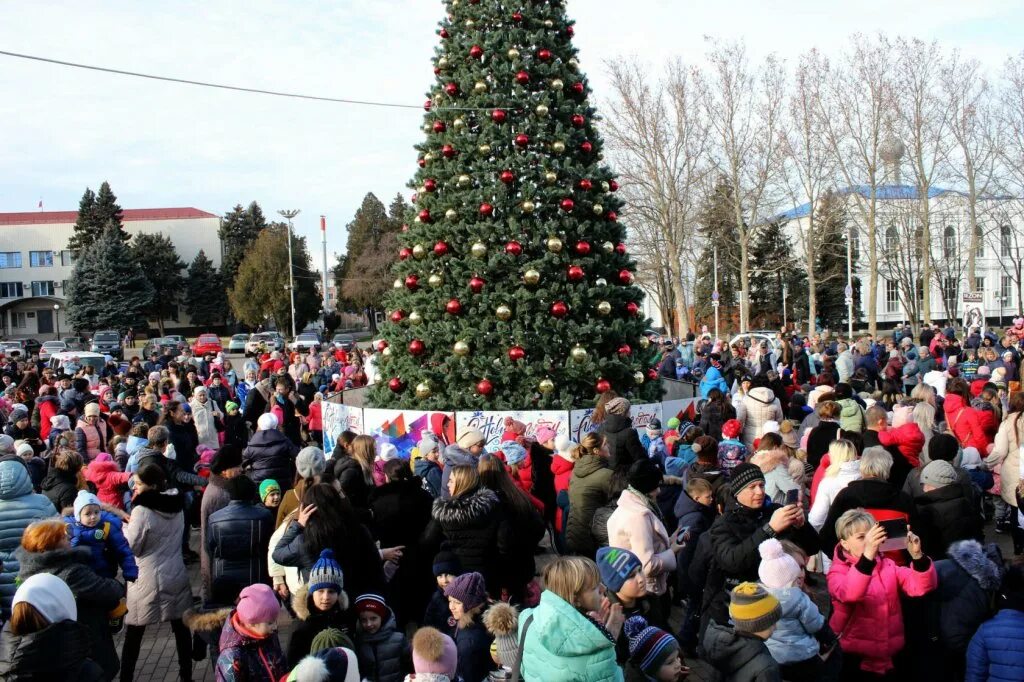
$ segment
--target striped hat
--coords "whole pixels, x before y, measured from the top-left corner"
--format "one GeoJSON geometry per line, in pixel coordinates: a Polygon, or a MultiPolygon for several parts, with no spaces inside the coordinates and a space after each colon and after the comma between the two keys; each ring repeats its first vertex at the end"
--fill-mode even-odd
{"type": "Polygon", "coordinates": [[[624,629],[627,636],[630,659],[637,665],[644,674],[653,677],[668,660],[672,654],[679,651],[679,645],[673,636],[663,630],[649,625],[643,616],[632,616],[624,623],[624,629]]]}
{"type": "Polygon", "coordinates": [[[308,590],[310,594],[320,589],[332,589],[340,593],[343,588],[343,573],[341,567],[335,559],[333,549],[324,549],[310,571],[308,583],[308,590]]]}
{"type": "Polygon", "coordinates": [[[758,584],[751,582],[744,582],[732,589],[730,593],[729,615],[736,631],[751,633],[767,631],[781,619],[781,607],[779,601],[758,584]]]}

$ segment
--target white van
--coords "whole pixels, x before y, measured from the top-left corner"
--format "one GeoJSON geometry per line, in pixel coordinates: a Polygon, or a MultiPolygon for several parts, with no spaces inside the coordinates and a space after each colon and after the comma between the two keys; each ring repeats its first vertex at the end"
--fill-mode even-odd
{"type": "Polygon", "coordinates": [[[87,351],[68,351],[54,354],[48,361],[48,365],[58,375],[63,373],[73,375],[86,365],[92,366],[97,376],[101,373],[105,366],[109,356],[87,351]]]}

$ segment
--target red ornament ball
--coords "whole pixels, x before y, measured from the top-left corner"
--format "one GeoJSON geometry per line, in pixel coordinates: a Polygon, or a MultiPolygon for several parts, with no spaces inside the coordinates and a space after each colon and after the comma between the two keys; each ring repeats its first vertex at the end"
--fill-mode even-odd
{"type": "Polygon", "coordinates": [[[417,339],[413,339],[408,346],[408,350],[411,355],[416,356],[422,355],[425,351],[425,344],[421,340],[417,339]]]}
{"type": "Polygon", "coordinates": [[[434,75],[439,76],[441,72],[441,71],[440,67],[435,66],[433,69],[433,71],[434,75]]]}
{"type": "Polygon", "coordinates": [[[537,54],[538,58],[543,61],[550,61],[552,58],[552,54],[550,50],[544,49],[540,49],[537,54]]]}
{"type": "Polygon", "coordinates": [[[578,114],[573,115],[571,121],[573,126],[577,128],[583,128],[585,124],[585,116],[578,114]]]}
{"type": "Polygon", "coordinates": [[[523,17],[522,13],[517,11],[512,14],[512,20],[517,23],[522,22],[523,18],[523,17]]]}
{"type": "Polygon", "coordinates": [[[561,209],[566,212],[572,212],[574,209],[574,201],[570,198],[564,198],[560,203],[561,209]]]}
{"type": "Polygon", "coordinates": [[[496,123],[501,124],[505,122],[507,118],[507,114],[504,110],[500,109],[495,109],[491,114],[492,121],[496,123]]]}
{"type": "Polygon", "coordinates": [[[436,181],[431,178],[427,178],[424,182],[424,189],[428,192],[434,192],[437,187],[436,181]]]}
{"type": "Polygon", "coordinates": [[[424,209],[419,212],[418,216],[421,222],[426,224],[430,223],[432,218],[429,209],[424,209]]]}
{"type": "Polygon", "coordinates": [[[592,143],[588,141],[584,141],[580,146],[581,151],[587,154],[591,153],[593,149],[592,143]]]}
{"type": "Polygon", "coordinates": [[[511,347],[508,352],[508,357],[512,362],[516,362],[525,358],[526,352],[522,347],[518,346],[511,347]]]}
{"type": "Polygon", "coordinates": [[[566,27],[566,32],[569,37],[573,37],[575,32],[574,29],[574,25],[570,25],[566,27]]]}
{"type": "Polygon", "coordinates": [[[449,38],[449,33],[446,29],[442,28],[439,33],[440,37],[443,39],[445,39],[449,38]]]}
{"type": "Polygon", "coordinates": [[[401,309],[397,309],[390,314],[390,321],[393,323],[400,323],[404,318],[404,313],[401,309]]]}
{"type": "Polygon", "coordinates": [[[418,281],[418,277],[415,275],[408,275],[405,279],[405,284],[406,288],[412,291],[417,290],[419,286],[418,281]]]}
{"type": "Polygon", "coordinates": [[[381,352],[386,348],[390,346],[387,341],[381,338],[376,344],[376,351],[381,352]]]}
{"type": "Polygon", "coordinates": [[[627,313],[631,316],[636,316],[639,311],[639,306],[634,302],[629,302],[626,306],[627,313]]]}
{"type": "Polygon", "coordinates": [[[515,176],[513,172],[509,170],[504,170],[506,171],[501,172],[499,176],[500,181],[505,184],[510,184],[515,181],[515,176]]]}
{"type": "Polygon", "coordinates": [[[619,271],[618,276],[620,283],[627,285],[631,283],[633,279],[633,274],[628,270],[624,269],[619,271]]]}
{"type": "Polygon", "coordinates": [[[550,314],[557,318],[564,318],[568,313],[568,305],[561,301],[556,301],[550,305],[550,314]]]}
{"type": "Polygon", "coordinates": [[[582,255],[588,255],[591,250],[591,246],[589,242],[585,241],[578,241],[574,248],[577,254],[582,255]]]}
{"type": "Polygon", "coordinates": [[[419,166],[419,167],[424,168],[426,165],[426,160],[424,157],[420,157],[417,162],[419,166]]]}
{"type": "Polygon", "coordinates": [[[572,89],[575,94],[580,95],[584,94],[585,87],[582,82],[577,82],[572,85],[572,89]]]}
{"type": "Polygon", "coordinates": [[[529,74],[525,71],[520,71],[516,73],[515,78],[516,82],[522,85],[526,85],[530,79],[529,74]]]}
{"type": "Polygon", "coordinates": [[[423,108],[427,111],[430,111],[433,105],[432,100],[428,99],[424,102],[423,108]]]}
{"type": "Polygon", "coordinates": [[[407,260],[412,254],[412,250],[408,247],[403,247],[399,252],[399,256],[400,260],[407,260]]]}
{"type": "Polygon", "coordinates": [[[493,386],[491,382],[486,379],[481,379],[476,385],[476,389],[477,393],[483,396],[490,396],[493,392],[493,386]]]}
{"type": "Polygon", "coordinates": [[[488,217],[493,216],[494,208],[491,204],[484,202],[479,206],[479,211],[482,216],[488,217]]]}
{"type": "Polygon", "coordinates": [[[477,294],[481,293],[485,285],[485,281],[481,278],[475,276],[470,279],[469,283],[469,287],[472,293],[477,294]]]}
{"type": "Polygon", "coordinates": [[[611,389],[611,385],[609,381],[603,378],[596,381],[595,388],[598,394],[602,394],[607,392],[611,389]]]}
{"type": "Polygon", "coordinates": [[[446,123],[440,120],[436,120],[433,125],[433,131],[436,133],[441,133],[445,132],[446,128],[446,123]]]}
{"type": "Polygon", "coordinates": [[[446,144],[442,146],[441,152],[444,157],[449,159],[455,156],[456,152],[453,146],[449,144],[446,144]]]}
{"type": "Polygon", "coordinates": [[[652,368],[647,371],[647,376],[649,381],[654,381],[658,379],[658,371],[652,368]]]}
{"type": "Polygon", "coordinates": [[[615,249],[616,253],[622,255],[626,254],[627,249],[625,243],[619,242],[621,243],[616,244],[615,249]]]}
{"type": "Polygon", "coordinates": [[[505,248],[505,252],[510,255],[515,256],[520,256],[523,250],[522,246],[519,242],[515,241],[511,241],[506,244],[505,248]]]}
{"type": "Polygon", "coordinates": [[[526,147],[529,143],[530,139],[528,135],[522,133],[515,136],[514,141],[517,146],[522,147],[526,147]]]}
{"type": "Polygon", "coordinates": [[[449,247],[445,241],[439,241],[434,245],[433,249],[435,256],[442,257],[448,254],[449,250],[449,247]]]}
{"type": "Polygon", "coordinates": [[[607,220],[611,222],[617,222],[618,218],[617,212],[613,211],[607,211],[606,216],[607,220]]]}
{"type": "Polygon", "coordinates": [[[588,179],[584,178],[579,181],[578,184],[579,189],[586,191],[590,191],[592,188],[592,182],[588,179]]]}
{"type": "Polygon", "coordinates": [[[447,302],[445,310],[447,314],[453,315],[457,315],[461,314],[462,310],[462,306],[461,302],[457,299],[452,299],[447,302]]]}
{"type": "Polygon", "coordinates": [[[609,188],[611,192],[616,192],[619,188],[619,183],[615,180],[613,179],[609,181],[609,188]]]}
{"type": "Polygon", "coordinates": [[[618,354],[626,356],[630,355],[632,351],[631,347],[627,344],[622,344],[617,350],[618,354]]]}
{"type": "Polygon", "coordinates": [[[389,388],[391,391],[396,393],[401,392],[404,388],[404,383],[399,377],[395,377],[390,379],[388,383],[389,388]]]}
{"type": "Polygon", "coordinates": [[[457,95],[459,91],[459,87],[457,83],[451,82],[445,85],[445,91],[449,96],[453,96],[457,95]]]}
{"type": "Polygon", "coordinates": [[[473,59],[479,59],[483,54],[483,49],[478,45],[473,45],[469,51],[469,56],[473,59]]]}
{"type": "Polygon", "coordinates": [[[584,277],[585,273],[582,267],[575,265],[573,265],[568,268],[567,272],[567,276],[570,281],[577,282],[581,281],[584,277]]]}

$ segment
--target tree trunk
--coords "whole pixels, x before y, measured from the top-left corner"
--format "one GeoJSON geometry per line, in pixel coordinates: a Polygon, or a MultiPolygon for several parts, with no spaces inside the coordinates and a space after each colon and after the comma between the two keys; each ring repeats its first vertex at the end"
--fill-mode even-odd
{"type": "MultiPolygon", "coordinates": [[[[924,188],[924,196],[921,200],[922,204],[922,229],[921,233],[922,271],[922,318],[925,325],[931,325],[931,277],[932,273],[931,254],[930,209],[928,203],[927,188],[924,188]]],[[[916,328],[918,320],[914,320],[911,325],[916,328]]]]}
{"type": "Polygon", "coordinates": [[[682,279],[679,273],[674,273],[672,280],[673,295],[678,327],[678,334],[681,339],[685,339],[686,334],[690,331],[689,327],[688,310],[685,288],[682,283],[682,279]]]}
{"type": "MultiPolygon", "coordinates": [[[[808,249],[806,273],[807,277],[808,299],[808,336],[813,336],[815,332],[816,306],[816,292],[817,284],[813,264],[813,247],[808,249]]],[[[811,239],[808,239],[808,245],[811,239]]]]}
{"type": "Polygon", "coordinates": [[[869,334],[873,337],[877,337],[877,291],[879,278],[876,235],[876,206],[875,189],[872,185],[868,219],[867,233],[868,249],[868,299],[867,306],[869,334]]]}
{"type": "Polygon", "coordinates": [[[967,175],[968,185],[968,210],[970,237],[969,243],[970,245],[967,269],[967,283],[965,291],[974,291],[976,278],[976,254],[978,246],[978,238],[977,205],[976,182],[970,160],[968,159],[967,175]]]}

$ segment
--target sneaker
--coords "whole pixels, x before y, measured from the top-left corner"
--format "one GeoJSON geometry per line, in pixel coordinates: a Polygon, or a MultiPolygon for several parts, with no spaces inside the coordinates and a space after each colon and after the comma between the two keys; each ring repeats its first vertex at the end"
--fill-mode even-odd
{"type": "Polygon", "coordinates": [[[111,634],[115,635],[119,633],[123,630],[124,626],[124,616],[109,619],[108,624],[111,634]]]}

